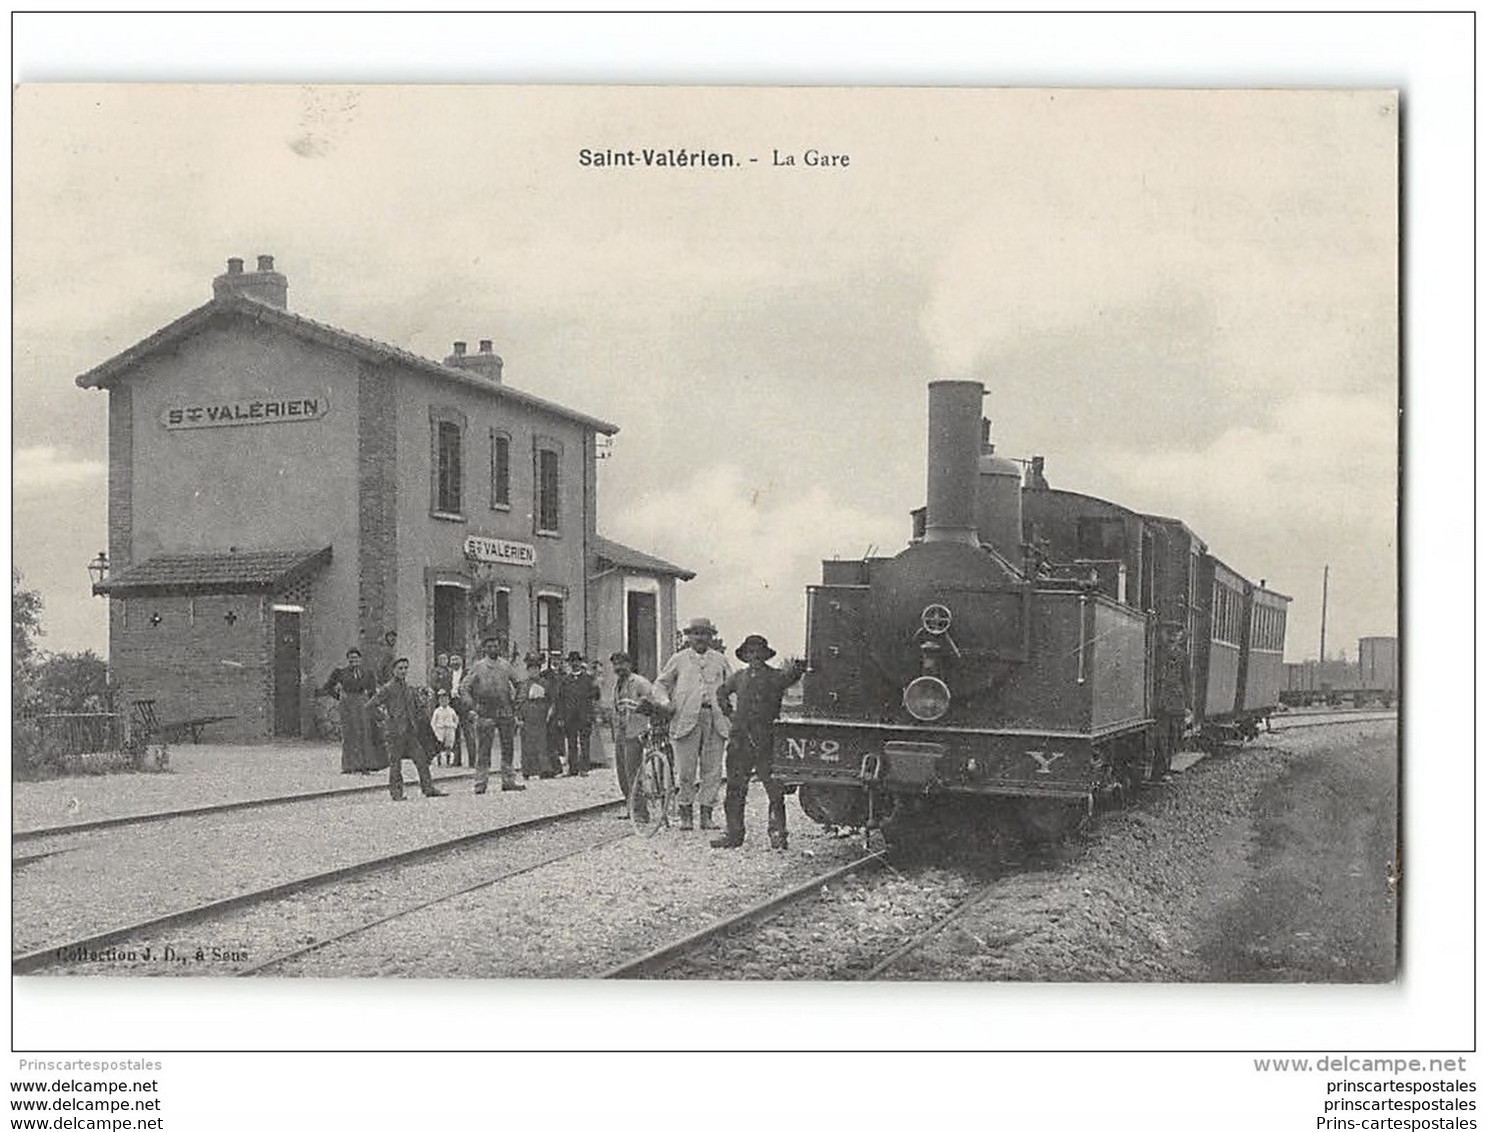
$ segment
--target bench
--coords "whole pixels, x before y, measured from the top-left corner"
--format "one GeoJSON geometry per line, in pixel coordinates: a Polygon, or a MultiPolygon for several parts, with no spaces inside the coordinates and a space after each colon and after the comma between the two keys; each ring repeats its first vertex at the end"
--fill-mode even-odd
{"type": "Polygon", "coordinates": [[[193,744],[199,745],[202,731],[205,727],[214,723],[235,719],[233,715],[209,715],[166,722],[160,726],[160,732],[167,741],[173,740],[180,741],[186,734],[190,735],[193,744]]]}

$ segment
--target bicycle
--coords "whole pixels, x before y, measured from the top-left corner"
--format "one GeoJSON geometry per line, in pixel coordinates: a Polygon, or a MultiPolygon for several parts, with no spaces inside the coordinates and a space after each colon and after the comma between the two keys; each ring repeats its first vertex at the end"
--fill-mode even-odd
{"type": "Polygon", "coordinates": [[[661,828],[672,824],[677,812],[677,791],[674,768],[674,756],[665,719],[654,718],[642,739],[641,761],[632,782],[628,802],[629,815],[636,832],[644,836],[652,836],[661,828]]]}

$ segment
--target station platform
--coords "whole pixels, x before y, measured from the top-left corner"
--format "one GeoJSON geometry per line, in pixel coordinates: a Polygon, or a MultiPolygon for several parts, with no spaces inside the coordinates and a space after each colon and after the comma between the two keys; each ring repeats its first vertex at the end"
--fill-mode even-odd
{"type": "MultiPolygon", "coordinates": [[[[12,835],[36,829],[87,823],[160,812],[331,791],[351,792],[387,789],[387,771],[344,774],[340,772],[341,750],[339,743],[293,740],[253,745],[171,744],[167,771],[70,776],[40,781],[12,782],[12,835]]],[[[591,756],[596,764],[589,781],[614,783],[610,737],[596,730],[591,756]]],[[[449,790],[472,779],[470,767],[433,767],[434,781],[447,781],[449,790]]],[[[416,771],[406,759],[402,773],[412,792],[417,792],[416,771]]],[[[520,742],[518,738],[516,763],[520,767],[520,742]]],[[[498,770],[493,777],[493,788],[498,788],[498,770]]],[[[499,764],[499,746],[492,757],[499,764]]]]}

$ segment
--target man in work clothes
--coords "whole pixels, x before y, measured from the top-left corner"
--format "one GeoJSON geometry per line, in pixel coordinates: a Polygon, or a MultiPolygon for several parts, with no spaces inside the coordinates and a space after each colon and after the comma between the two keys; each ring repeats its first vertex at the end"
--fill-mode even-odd
{"type": "Polygon", "coordinates": [[[693,829],[692,813],[694,800],[698,803],[701,829],[715,829],[711,816],[721,786],[724,744],[729,732],[729,723],[717,704],[717,689],[730,676],[725,656],[710,647],[717,631],[710,619],[696,618],[686,628],[687,646],[671,657],[655,682],[674,708],[669,730],[676,759],[680,829],[693,829]]]}
{"type": "Polygon", "coordinates": [[[404,801],[404,784],[401,771],[401,760],[407,756],[414,761],[422,793],[429,798],[445,795],[433,785],[423,731],[428,728],[428,722],[406,680],[409,664],[407,658],[397,658],[392,665],[390,679],[366,702],[369,712],[383,706],[386,712],[385,734],[389,764],[389,788],[393,801],[404,801]]]}
{"type": "Polygon", "coordinates": [[[713,848],[736,848],[744,842],[744,814],[750,774],[757,774],[769,798],[768,833],[771,848],[786,849],[787,837],[783,786],[772,778],[773,725],[779,713],[784,692],[803,677],[805,662],[796,660],[785,671],[771,667],[766,662],[776,654],[765,637],[755,634],[747,636],[735,653],[748,666],[727,679],[717,690],[718,703],[732,721],[726,759],[725,832],[710,843],[713,848]]]}
{"type": "Polygon", "coordinates": [[[492,743],[495,736],[500,734],[502,791],[522,791],[526,787],[516,781],[513,763],[515,720],[515,700],[518,675],[511,663],[503,657],[500,639],[489,635],[482,641],[484,656],[471,667],[460,683],[459,690],[462,705],[466,707],[466,722],[477,737],[474,793],[483,795],[487,791],[492,743]]]}
{"type": "MultiPolygon", "coordinates": [[[[633,660],[626,652],[616,651],[610,658],[615,675],[612,721],[616,774],[622,796],[629,798],[631,784],[642,759],[642,741],[652,715],[664,710],[668,706],[665,698],[645,678],[633,673],[633,660]]],[[[629,815],[621,813],[621,818],[628,819],[629,815]]]]}

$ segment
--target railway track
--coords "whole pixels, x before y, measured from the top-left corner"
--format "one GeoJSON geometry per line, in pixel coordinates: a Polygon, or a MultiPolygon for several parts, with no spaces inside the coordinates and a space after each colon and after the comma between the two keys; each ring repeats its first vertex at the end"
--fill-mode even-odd
{"type": "MultiPolygon", "coordinates": [[[[48,827],[40,827],[14,832],[12,836],[13,845],[45,838],[66,836],[70,834],[140,825],[176,819],[205,816],[341,797],[354,797],[388,791],[387,783],[382,781],[363,786],[345,787],[264,798],[241,800],[174,810],[120,816],[48,827]]],[[[472,772],[435,777],[435,784],[456,782],[474,777],[472,772]]]]}
{"type": "Polygon", "coordinates": [[[885,863],[886,853],[879,851],[857,859],[749,907],[738,913],[725,917],[694,933],[611,968],[600,976],[606,979],[643,978],[661,973],[680,959],[712,940],[720,938],[742,927],[763,922],[803,899],[817,893],[832,882],[866,870],[880,867],[885,863]]]}
{"type": "MultiPolygon", "coordinates": [[[[310,874],[225,898],[206,901],[134,922],[122,924],[85,935],[55,942],[12,956],[12,974],[28,973],[89,956],[123,940],[201,922],[303,892],[359,878],[378,871],[428,859],[460,849],[610,811],[624,805],[619,801],[609,801],[449,838],[396,853],[366,859],[340,868],[310,874]]],[[[498,876],[483,883],[494,883],[504,878],[498,876]]],[[[451,899],[457,893],[446,893],[442,899],[451,899]]],[[[279,955],[273,961],[282,962],[287,956],[279,955]]]]}
{"type": "Polygon", "coordinates": [[[1339,713],[1316,717],[1300,716],[1287,716],[1273,717],[1268,724],[1268,731],[1280,731],[1352,723],[1365,723],[1385,721],[1397,721],[1398,713],[1394,711],[1384,712],[1339,713]]]}
{"type": "Polygon", "coordinates": [[[614,843],[632,835],[631,829],[608,836],[519,867],[505,870],[494,876],[412,903],[298,947],[274,954],[269,958],[240,969],[235,973],[237,977],[254,976],[381,926],[397,919],[414,914],[517,877],[614,843]]]}
{"type": "MultiPolygon", "coordinates": [[[[734,960],[700,957],[711,946],[726,944],[731,937],[762,929],[770,921],[804,905],[806,901],[821,894],[832,882],[872,870],[886,869],[889,876],[908,881],[887,862],[884,852],[870,854],[729,916],[687,936],[609,969],[602,977],[610,979],[658,978],[690,966],[728,977],[745,965],[734,960]]],[[[933,917],[927,926],[907,931],[892,931],[882,957],[850,974],[835,972],[828,977],[876,981],[991,896],[1005,873],[999,868],[994,877],[976,882],[969,892],[955,899],[949,910],[933,917]]],[[[828,969],[839,966],[843,957],[837,945],[842,935],[817,943],[823,932],[799,930],[789,937],[798,962],[798,952],[817,948],[827,953],[824,963],[828,969]]],[[[931,903],[936,895],[932,884],[918,894],[920,899],[931,903]]],[[[817,929],[824,921],[810,921],[810,929],[817,929]]],[[[732,941],[747,951],[747,942],[732,941]]]]}

